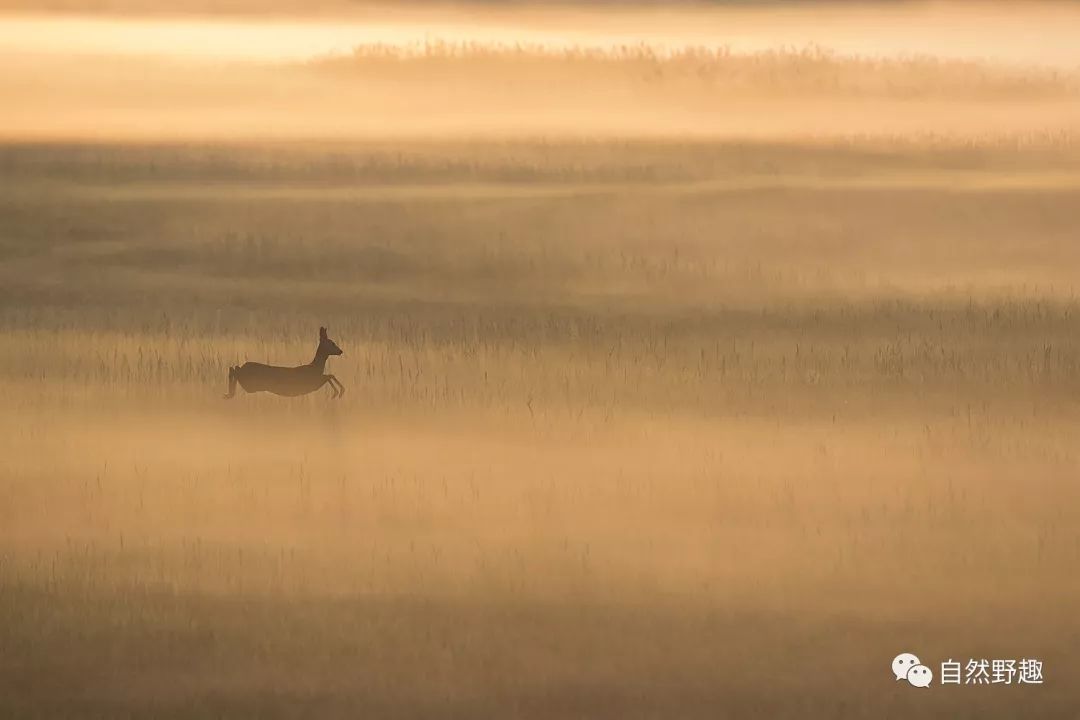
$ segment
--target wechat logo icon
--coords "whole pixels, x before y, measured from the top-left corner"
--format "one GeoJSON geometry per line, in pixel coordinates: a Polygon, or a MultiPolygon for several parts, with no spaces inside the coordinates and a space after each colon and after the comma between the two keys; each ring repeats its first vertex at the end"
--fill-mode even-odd
{"type": "Polygon", "coordinates": [[[918,657],[911,653],[901,653],[894,658],[891,667],[896,680],[905,680],[914,687],[925,688],[931,684],[933,677],[933,673],[927,666],[922,664],[918,657]]]}

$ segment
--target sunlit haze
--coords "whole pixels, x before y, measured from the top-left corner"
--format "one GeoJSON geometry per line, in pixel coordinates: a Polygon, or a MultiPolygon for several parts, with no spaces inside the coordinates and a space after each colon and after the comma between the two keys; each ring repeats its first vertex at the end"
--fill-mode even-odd
{"type": "Polygon", "coordinates": [[[1015,7],[954,4],[856,8],[812,4],[808,7],[722,8],[669,7],[662,10],[626,10],[550,9],[522,7],[514,14],[482,7],[469,11],[388,12],[390,19],[343,17],[254,18],[0,14],[0,53],[82,53],[263,60],[295,59],[346,51],[358,45],[373,43],[410,46],[432,41],[544,45],[553,48],[577,46],[602,47],[641,43],[667,50],[688,46],[725,47],[741,52],[815,45],[841,53],[871,56],[922,55],[1075,68],[1080,65],[1080,43],[1074,42],[1080,26],[1080,13],[1065,8],[1025,3],[1023,13],[1015,7]]]}
{"type": "Polygon", "coordinates": [[[1072,42],[1079,13],[1058,5],[1032,6],[1022,13],[1001,5],[808,5],[755,7],[490,7],[396,10],[262,16],[0,14],[0,91],[9,109],[0,119],[0,135],[8,137],[112,139],[457,137],[478,135],[587,137],[603,134],[630,137],[814,137],[977,132],[993,134],[1062,131],[1077,125],[1080,46],[1072,42]],[[808,100],[824,93],[834,98],[826,105],[808,100]]]}

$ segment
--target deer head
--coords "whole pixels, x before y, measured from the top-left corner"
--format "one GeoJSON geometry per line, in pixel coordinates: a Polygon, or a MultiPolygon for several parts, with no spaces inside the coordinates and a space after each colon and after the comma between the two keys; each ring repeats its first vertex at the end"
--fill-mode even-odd
{"type": "Polygon", "coordinates": [[[343,352],[334,341],[328,338],[326,327],[320,327],[319,334],[320,339],[317,354],[325,356],[335,356],[342,355],[343,352]]]}

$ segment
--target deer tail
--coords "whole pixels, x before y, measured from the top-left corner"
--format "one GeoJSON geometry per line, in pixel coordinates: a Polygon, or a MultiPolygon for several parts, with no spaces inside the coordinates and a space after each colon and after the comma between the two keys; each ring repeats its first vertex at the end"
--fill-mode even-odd
{"type": "Polygon", "coordinates": [[[237,384],[237,374],[239,370],[239,366],[232,366],[229,368],[228,379],[228,393],[224,396],[227,400],[231,398],[235,395],[235,388],[237,384]]]}

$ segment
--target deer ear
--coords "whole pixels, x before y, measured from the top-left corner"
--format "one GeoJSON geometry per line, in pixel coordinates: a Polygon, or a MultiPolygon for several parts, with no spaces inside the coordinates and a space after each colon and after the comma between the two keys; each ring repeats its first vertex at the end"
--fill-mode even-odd
{"type": "Polygon", "coordinates": [[[326,339],[327,337],[327,331],[325,327],[320,327],[319,332],[320,338],[322,339],[326,339]]]}

